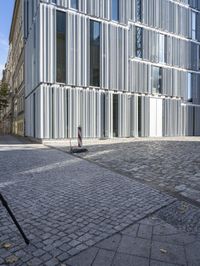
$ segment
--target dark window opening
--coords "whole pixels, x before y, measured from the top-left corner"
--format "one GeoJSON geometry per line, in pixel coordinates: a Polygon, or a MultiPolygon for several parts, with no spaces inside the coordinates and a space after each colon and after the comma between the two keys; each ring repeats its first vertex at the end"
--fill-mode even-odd
{"type": "Polygon", "coordinates": [[[113,96],[113,137],[118,137],[118,96],[119,95],[115,94],[113,96]]]}
{"type": "Polygon", "coordinates": [[[102,134],[104,138],[106,134],[105,130],[106,132],[106,116],[105,118],[106,112],[106,107],[105,103],[106,99],[105,92],[102,96],[103,99],[101,100],[103,101],[102,106],[102,119],[103,117],[102,122],[102,134]]]}
{"type": "Polygon", "coordinates": [[[136,0],[136,21],[137,21],[141,22],[142,20],[142,0],[136,0]]]}
{"type": "Polygon", "coordinates": [[[64,83],[66,82],[66,14],[63,12],[57,11],[57,82],[64,83]]]}
{"type": "Polygon", "coordinates": [[[54,138],[54,88],[52,88],[52,138],[54,138]]]}
{"type": "Polygon", "coordinates": [[[187,88],[188,86],[187,93],[187,100],[188,102],[192,102],[192,74],[190,73],[188,73],[188,84],[187,88]]]}
{"type": "Polygon", "coordinates": [[[93,86],[100,86],[100,23],[95,21],[92,21],[91,19],[90,24],[90,85],[93,86]]]}
{"type": "Polygon", "coordinates": [[[141,137],[142,133],[142,117],[141,112],[142,114],[142,108],[141,110],[142,106],[142,103],[141,105],[142,101],[141,96],[138,96],[138,136],[141,137]]]}
{"type": "Polygon", "coordinates": [[[141,58],[143,57],[143,29],[140,27],[136,27],[136,57],[141,58]]]}
{"type": "Polygon", "coordinates": [[[35,139],[36,135],[36,113],[35,115],[36,109],[36,105],[35,96],[35,92],[33,95],[33,136],[35,139]]]}
{"type": "Polygon", "coordinates": [[[158,94],[156,93],[161,94],[162,92],[162,68],[153,66],[152,69],[152,91],[153,95],[154,93],[158,94]]]}
{"type": "Polygon", "coordinates": [[[113,21],[119,21],[119,0],[112,0],[111,5],[112,5],[111,8],[112,12],[111,17],[113,21]]]}
{"type": "Polygon", "coordinates": [[[78,9],[78,0],[71,0],[71,8],[76,9],[78,9]]]}

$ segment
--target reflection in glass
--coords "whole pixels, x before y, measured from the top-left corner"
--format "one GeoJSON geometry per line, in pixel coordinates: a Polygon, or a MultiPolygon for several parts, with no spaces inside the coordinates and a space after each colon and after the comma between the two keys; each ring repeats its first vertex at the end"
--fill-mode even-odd
{"type": "Polygon", "coordinates": [[[152,93],[155,94],[153,93],[157,93],[161,94],[162,92],[162,69],[159,67],[157,67],[153,66],[152,69],[152,93]]]}
{"type": "Polygon", "coordinates": [[[142,49],[143,43],[143,36],[142,38],[143,33],[143,29],[140,27],[136,27],[136,57],[141,58],[143,57],[143,53],[142,49]]]}
{"type": "Polygon", "coordinates": [[[196,40],[196,12],[192,12],[192,39],[195,40],[196,40]]]}
{"type": "Polygon", "coordinates": [[[190,103],[192,100],[192,74],[190,73],[188,73],[188,92],[187,99],[190,103]]]}
{"type": "Polygon", "coordinates": [[[142,0],[136,0],[136,21],[137,21],[141,22],[142,18],[142,0]]]}
{"type": "Polygon", "coordinates": [[[64,83],[66,82],[66,14],[63,12],[57,11],[57,52],[57,82],[64,83]]]}
{"type": "Polygon", "coordinates": [[[91,19],[90,24],[90,85],[93,86],[100,86],[100,23],[95,21],[92,21],[91,19]]]}
{"type": "Polygon", "coordinates": [[[71,0],[71,8],[76,9],[78,9],[78,0],[71,0]]]}
{"type": "Polygon", "coordinates": [[[112,16],[111,14],[112,20],[117,21],[119,21],[119,0],[112,0],[112,16]]]}

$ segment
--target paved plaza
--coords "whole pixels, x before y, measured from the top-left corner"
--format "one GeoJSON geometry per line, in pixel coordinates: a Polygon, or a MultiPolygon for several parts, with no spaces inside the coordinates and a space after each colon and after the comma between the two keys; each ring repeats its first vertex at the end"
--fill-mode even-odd
{"type": "Polygon", "coordinates": [[[35,266],[40,265],[85,266],[110,265],[120,266],[139,265],[164,266],[177,265],[200,266],[200,213],[198,197],[194,198],[180,194],[187,189],[194,189],[198,192],[198,162],[200,142],[196,141],[173,142],[141,141],[117,143],[112,143],[108,145],[88,145],[89,152],[84,155],[84,159],[66,153],[66,144],[50,143],[56,149],[40,144],[35,144],[9,136],[0,137],[0,190],[7,200],[31,242],[30,246],[26,246],[4,208],[0,205],[0,265],[22,265],[35,266]],[[194,168],[188,164],[196,161],[194,168]],[[176,173],[176,169],[180,176],[180,184],[176,173]],[[186,189],[176,188],[185,185],[186,189]],[[192,176],[196,177],[191,184],[192,176]],[[171,187],[167,187],[172,181],[171,187]]]}
{"type": "MultiPolygon", "coordinates": [[[[194,204],[200,207],[200,138],[196,137],[178,137],[180,138],[137,139],[122,139],[122,143],[117,143],[113,140],[102,141],[102,145],[100,140],[94,144],[85,141],[89,152],[80,156],[88,160],[96,163],[118,173],[120,173],[140,182],[144,183],[161,191],[167,192],[183,199],[189,200],[194,204]]],[[[65,149],[64,145],[55,143],[52,145],[65,149]]]]}

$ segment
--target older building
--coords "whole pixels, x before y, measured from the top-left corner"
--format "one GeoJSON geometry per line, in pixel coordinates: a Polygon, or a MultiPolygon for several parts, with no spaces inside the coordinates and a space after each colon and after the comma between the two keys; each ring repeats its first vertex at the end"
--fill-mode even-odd
{"type": "Polygon", "coordinates": [[[10,45],[8,55],[7,62],[4,69],[1,84],[5,83],[5,87],[6,85],[8,89],[7,102],[7,106],[1,108],[0,113],[0,133],[3,134],[8,134],[12,133],[13,112],[13,101],[12,84],[12,59],[11,55],[12,51],[12,45],[10,45]]]}
{"type": "Polygon", "coordinates": [[[13,98],[13,104],[12,117],[13,115],[12,124],[12,133],[19,135],[24,135],[24,38],[23,15],[23,11],[24,3],[20,0],[16,0],[14,8],[12,21],[10,33],[9,40],[10,47],[12,47],[10,56],[11,56],[12,65],[11,70],[11,76],[12,82],[11,87],[13,98]]]}
{"type": "Polygon", "coordinates": [[[83,136],[92,138],[107,137],[154,136],[171,136],[200,135],[200,66],[199,62],[200,28],[200,1],[195,0],[77,0],[24,0],[25,60],[25,93],[26,115],[26,135],[36,138],[72,138],[77,136],[77,127],[81,124],[83,131],[83,136]]]}

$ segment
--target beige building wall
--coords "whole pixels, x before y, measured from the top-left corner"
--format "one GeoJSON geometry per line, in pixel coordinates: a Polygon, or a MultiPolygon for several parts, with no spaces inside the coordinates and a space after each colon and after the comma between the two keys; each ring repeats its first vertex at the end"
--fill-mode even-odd
{"type": "Polygon", "coordinates": [[[18,135],[24,135],[24,50],[23,27],[23,1],[16,0],[13,15],[11,28],[9,40],[10,45],[12,48],[11,52],[12,64],[12,70],[11,74],[12,78],[12,84],[11,86],[13,94],[13,109],[12,132],[18,135]]]}
{"type": "Polygon", "coordinates": [[[7,62],[5,66],[5,70],[3,71],[3,75],[2,82],[3,82],[9,85],[8,86],[10,93],[8,97],[8,106],[4,108],[4,109],[0,111],[0,134],[8,134],[12,133],[12,127],[13,109],[13,99],[12,95],[13,95],[11,88],[12,88],[12,56],[11,58],[12,50],[12,44],[10,44],[8,55],[7,62]]]}

